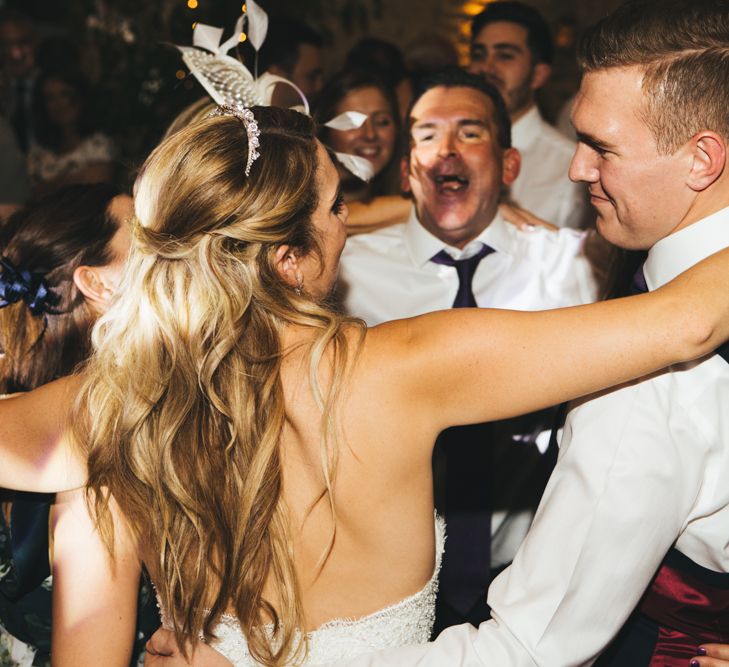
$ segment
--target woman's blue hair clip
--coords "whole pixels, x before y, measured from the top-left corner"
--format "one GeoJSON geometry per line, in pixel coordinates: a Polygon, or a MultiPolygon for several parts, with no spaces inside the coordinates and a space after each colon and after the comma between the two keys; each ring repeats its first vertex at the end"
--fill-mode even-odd
{"type": "Polygon", "coordinates": [[[43,273],[33,272],[15,267],[11,261],[4,257],[0,257],[0,308],[16,303],[22,300],[26,303],[32,315],[37,317],[47,314],[57,314],[53,307],[58,304],[60,298],[48,286],[43,273]]]}

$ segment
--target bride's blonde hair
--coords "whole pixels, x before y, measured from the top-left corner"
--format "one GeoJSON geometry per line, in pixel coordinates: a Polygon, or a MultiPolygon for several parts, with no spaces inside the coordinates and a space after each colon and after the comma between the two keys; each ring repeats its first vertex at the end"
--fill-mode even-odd
{"type": "Polygon", "coordinates": [[[322,465],[330,504],[335,456],[332,412],[349,356],[343,318],[299,293],[280,278],[275,266],[275,251],[285,243],[302,253],[322,253],[311,215],[318,205],[316,142],[312,120],[296,112],[272,108],[253,108],[260,130],[260,156],[245,177],[248,146],[246,127],[236,116],[209,117],[167,137],[145,162],[136,185],[135,202],[138,221],[130,264],[116,304],[98,323],[94,333],[96,351],[87,368],[88,378],[80,399],[86,419],[76,419],[76,437],[88,450],[90,499],[108,545],[114,540],[108,506],[110,496],[119,505],[144,553],[159,557],[149,564],[163,608],[168,610],[177,635],[212,637],[212,629],[228,606],[233,606],[254,658],[266,665],[279,665],[301,656],[302,605],[292,555],[292,540],[281,496],[282,481],[280,439],[286,416],[280,369],[283,354],[281,334],[289,323],[309,327],[312,333],[308,355],[311,378],[322,410],[322,465]],[[318,385],[317,370],[323,358],[330,359],[333,379],[324,392],[318,385]],[[261,595],[267,580],[275,584],[276,608],[261,595]],[[261,628],[273,620],[273,637],[261,628]]]}

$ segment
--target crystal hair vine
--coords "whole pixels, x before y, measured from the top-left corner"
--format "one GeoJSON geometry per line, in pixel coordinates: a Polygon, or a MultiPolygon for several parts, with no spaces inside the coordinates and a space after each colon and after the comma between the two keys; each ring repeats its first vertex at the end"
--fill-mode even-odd
{"type": "Polygon", "coordinates": [[[252,110],[240,104],[235,105],[221,105],[209,115],[212,116],[234,116],[242,122],[246,129],[248,140],[248,153],[246,166],[244,172],[246,176],[250,175],[251,166],[260,155],[258,149],[260,146],[260,131],[252,110]]]}
{"type": "MultiPolygon", "coordinates": [[[[227,108],[230,115],[237,115],[234,110],[240,111],[251,106],[270,106],[276,85],[282,84],[293,88],[302,100],[302,106],[296,108],[309,115],[309,104],[303,92],[292,82],[282,77],[266,72],[256,77],[238,60],[226,54],[238,44],[245,23],[247,28],[247,38],[257,53],[265,40],[268,29],[268,15],[252,0],[247,0],[246,11],[237,21],[232,36],[221,44],[223,28],[197,23],[193,31],[193,46],[177,46],[186,65],[213,100],[223,109],[227,108]]],[[[336,157],[344,167],[362,180],[369,181],[373,176],[374,171],[371,163],[363,157],[336,152],[336,157]]],[[[345,112],[325,124],[333,129],[353,129],[363,124],[368,116],[355,112],[345,112]]],[[[259,155],[259,150],[249,151],[248,172],[252,163],[259,155]]],[[[258,141],[258,130],[256,125],[254,138],[258,141]]]]}

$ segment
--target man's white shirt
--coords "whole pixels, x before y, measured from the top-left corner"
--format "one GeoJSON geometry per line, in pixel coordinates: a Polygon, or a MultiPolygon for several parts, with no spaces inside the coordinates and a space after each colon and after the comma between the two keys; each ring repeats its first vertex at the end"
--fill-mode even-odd
{"type": "MultiPolygon", "coordinates": [[[[453,267],[436,264],[429,260],[444,248],[457,260],[476,254],[484,243],[496,251],[480,261],[473,278],[473,293],[479,306],[524,310],[548,309],[592,302],[596,296],[596,284],[591,267],[583,254],[584,233],[566,229],[554,232],[541,228],[530,231],[521,231],[498,215],[480,235],[463,249],[447,246],[421,226],[413,210],[406,223],[348,239],[340,264],[340,280],[346,312],[363,319],[372,327],[383,322],[451,308],[458,288],[457,272],[453,267]]],[[[532,520],[533,508],[520,511],[494,511],[492,517],[492,566],[497,567],[511,562],[532,520]]],[[[511,470],[513,477],[509,494],[521,498],[526,493],[540,458],[526,449],[517,470],[511,470]]],[[[518,442],[502,443],[494,451],[496,467],[510,466],[515,456],[503,447],[519,447],[518,442]]],[[[503,501],[508,508],[512,501],[508,495],[503,501]]]]}
{"type": "Polygon", "coordinates": [[[584,184],[571,182],[567,176],[570,163],[575,151],[575,144],[543,119],[535,105],[512,125],[512,145],[521,153],[521,166],[519,175],[510,188],[511,197],[520,206],[534,213],[539,217],[560,227],[580,228],[588,212],[588,201],[584,184]]]}
{"type": "MultiPolygon", "coordinates": [[[[604,393],[572,410],[566,423],[558,461],[530,531],[511,566],[492,583],[488,598],[494,618],[478,627],[459,626],[446,630],[435,643],[383,652],[345,664],[353,666],[401,666],[494,665],[556,667],[591,664],[622,626],[644,592],[668,549],[674,546],[702,567],[729,573],[729,364],[716,354],[700,361],[677,365],[651,378],[604,393]]],[[[729,245],[729,207],[662,240],[651,249],[644,270],[648,289],[656,289],[705,257],[729,245]]]]}
{"type": "Polygon", "coordinates": [[[596,284],[589,264],[582,252],[584,234],[571,230],[549,231],[540,227],[530,231],[521,231],[498,215],[482,233],[462,250],[445,244],[419,224],[414,209],[407,222],[374,232],[349,238],[341,258],[340,271],[342,295],[347,312],[363,319],[371,326],[387,321],[451,308],[458,288],[458,275],[453,267],[436,264],[429,260],[443,248],[457,259],[474,255],[484,243],[496,250],[480,261],[473,278],[473,292],[479,306],[528,310],[545,309],[591,302],[595,299],[596,284]]]}

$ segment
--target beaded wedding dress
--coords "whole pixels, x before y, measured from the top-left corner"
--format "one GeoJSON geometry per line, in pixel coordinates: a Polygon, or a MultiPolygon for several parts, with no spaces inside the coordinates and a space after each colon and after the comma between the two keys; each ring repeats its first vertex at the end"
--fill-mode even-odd
{"type": "MultiPolygon", "coordinates": [[[[435,525],[436,547],[436,563],[432,577],[420,591],[394,604],[358,619],[336,619],[328,622],[308,634],[308,652],[306,661],[300,664],[306,667],[331,663],[387,648],[425,642],[430,638],[435,616],[435,602],[438,586],[438,579],[445,538],[445,526],[442,518],[436,516],[435,525]]],[[[223,615],[214,630],[217,640],[211,643],[214,648],[232,662],[235,667],[255,667],[259,664],[251,656],[248,650],[247,643],[236,618],[230,615],[223,615]]]]}

